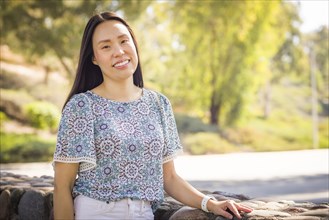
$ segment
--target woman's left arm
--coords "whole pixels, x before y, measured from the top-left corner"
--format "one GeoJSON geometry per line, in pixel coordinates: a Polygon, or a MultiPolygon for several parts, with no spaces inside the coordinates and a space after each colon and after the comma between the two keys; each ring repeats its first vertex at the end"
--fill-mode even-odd
{"type": "MultiPolygon", "coordinates": [[[[201,203],[205,195],[196,189],[187,182],[180,177],[176,172],[173,160],[170,161],[163,164],[164,186],[165,191],[172,197],[178,201],[188,206],[201,209],[201,203]]],[[[233,217],[230,213],[225,210],[229,209],[235,215],[239,218],[241,218],[239,211],[250,212],[253,210],[249,208],[236,203],[230,200],[225,201],[221,201],[209,200],[206,205],[208,210],[213,213],[219,215],[223,216],[227,218],[232,219],[233,217]]]]}

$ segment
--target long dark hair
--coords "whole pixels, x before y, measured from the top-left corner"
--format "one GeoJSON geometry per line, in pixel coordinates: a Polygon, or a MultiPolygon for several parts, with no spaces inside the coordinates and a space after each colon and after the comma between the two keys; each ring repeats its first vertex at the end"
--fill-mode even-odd
{"type": "Polygon", "coordinates": [[[114,20],[118,21],[125,25],[130,33],[136,48],[138,59],[138,64],[136,69],[133,75],[133,84],[143,89],[143,81],[137,42],[134,34],[127,22],[113,12],[102,12],[104,13],[97,14],[91,17],[85,28],[81,44],[79,60],[75,79],[71,90],[65,102],[64,107],[73,95],[92,89],[99,85],[103,82],[103,77],[100,68],[92,63],[93,50],[92,45],[92,38],[95,28],[101,23],[105,21],[114,20]]]}

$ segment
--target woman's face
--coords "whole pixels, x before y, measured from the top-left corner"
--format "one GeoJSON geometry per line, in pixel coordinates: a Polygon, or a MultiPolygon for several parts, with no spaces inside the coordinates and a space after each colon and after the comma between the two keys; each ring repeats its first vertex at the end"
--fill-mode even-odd
{"type": "Polygon", "coordinates": [[[132,80],[132,76],[136,69],[138,64],[138,58],[136,48],[134,44],[133,40],[128,30],[125,25],[118,21],[111,20],[103,22],[96,27],[93,34],[92,41],[93,50],[94,54],[93,61],[94,64],[99,66],[103,74],[104,80],[108,80],[112,81],[121,82],[128,79],[132,80]]]}

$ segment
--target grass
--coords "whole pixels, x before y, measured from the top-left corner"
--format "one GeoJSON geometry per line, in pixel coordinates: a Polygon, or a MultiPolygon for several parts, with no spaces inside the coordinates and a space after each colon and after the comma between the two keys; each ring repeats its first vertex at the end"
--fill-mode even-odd
{"type": "Polygon", "coordinates": [[[237,152],[243,150],[241,147],[235,145],[220,137],[220,135],[215,133],[205,132],[197,132],[199,133],[190,134],[186,134],[182,136],[182,143],[184,147],[184,151],[193,155],[212,154],[221,154],[226,153],[237,152]]]}
{"type": "MultiPolygon", "coordinates": [[[[256,103],[250,110],[251,113],[248,122],[244,123],[241,127],[250,131],[252,142],[250,145],[255,151],[277,151],[292,150],[311,149],[313,148],[311,108],[310,92],[310,88],[291,79],[285,79],[283,82],[277,85],[273,86],[272,91],[271,113],[268,119],[261,118],[261,108],[256,103]]],[[[318,125],[319,139],[319,148],[329,148],[329,117],[321,117],[318,125]]],[[[319,114],[322,110],[319,107],[319,114]]]]}

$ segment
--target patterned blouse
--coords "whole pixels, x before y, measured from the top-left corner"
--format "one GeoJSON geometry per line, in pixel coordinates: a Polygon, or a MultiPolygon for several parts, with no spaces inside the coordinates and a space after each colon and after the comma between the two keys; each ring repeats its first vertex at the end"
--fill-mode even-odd
{"type": "Polygon", "coordinates": [[[154,206],[162,202],[164,197],[163,186],[163,171],[162,164],[171,160],[182,150],[170,101],[163,95],[143,88],[143,95],[137,100],[129,102],[117,102],[102,97],[90,91],[74,95],[66,105],[63,111],[58,133],[56,149],[54,155],[54,161],[69,163],[79,163],[78,177],[73,188],[73,196],[82,195],[102,201],[114,201],[127,198],[151,201],[154,206]]]}

